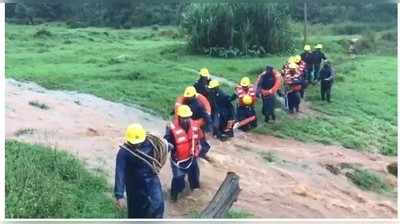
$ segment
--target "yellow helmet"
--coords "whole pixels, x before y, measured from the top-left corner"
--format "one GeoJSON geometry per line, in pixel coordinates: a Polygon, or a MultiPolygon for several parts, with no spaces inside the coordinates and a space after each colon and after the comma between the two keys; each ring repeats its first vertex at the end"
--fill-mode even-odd
{"type": "Polygon", "coordinates": [[[253,102],[253,100],[251,96],[247,95],[245,95],[242,100],[245,105],[251,105],[253,102]]]}
{"type": "Polygon", "coordinates": [[[309,45],[305,45],[304,47],[304,51],[311,51],[311,46],[309,45]]]}
{"type": "Polygon", "coordinates": [[[298,67],[298,65],[294,63],[289,63],[288,68],[291,69],[297,69],[298,67]]]}
{"type": "Polygon", "coordinates": [[[250,85],[250,79],[247,77],[243,77],[240,82],[240,85],[244,87],[246,87],[250,85]]]}
{"type": "Polygon", "coordinates": [[[295,57],[294,55],[294,61],[295,63],[299,63],[301,60],[301,56],[300,55],[296,55],[295,57]]]}
{"type": "Polygon", "coordinates": [[[191,86],[190,86],[186,87],[186,88],[184,92],[184,97],[193,97],[197,95],[197,91],[196,91],[195,87],[191,86]]]}
{"type": "Polygon", "coordinates": [[[185,105],[180,105],[177,109],[177,115],[182,118],[186,118],[191,117],[193,113],[192,112],[189,106],[185,105]]]}
{"type": "Polygon", "coordinates": [[[199,73],[201,77],[202,76],[205,77],[209,77],[210,76],[209,72],[207,68],[202,68],[199,73]]]}
{"type": "Polygon", "coordinates": [[[211,80],[208,86],[208,88],[212,89],[213,88],[219,87],[220,85],[219,81],[217,80],[211,80]]]}
{"type": "Polygon", "coordinates": [[[317,49],[322,49],[323,47],[323,45],[322,44],[318,44],[314,47],[317,49]]]}
{"type": "Polygon", "coordinates": [[[143,127],[139,124],[130,124],[127,128],[125,132],[125,141],[132,144],[138,144],[144,142],[146,137],[146,133],[143,127]]]}
{"type": "Polygon", "coordinates": [[[291,63],[295,63],[295,59],[294,56],[290,56],[288,59],[288,63],[290,64],[291,63]]]}

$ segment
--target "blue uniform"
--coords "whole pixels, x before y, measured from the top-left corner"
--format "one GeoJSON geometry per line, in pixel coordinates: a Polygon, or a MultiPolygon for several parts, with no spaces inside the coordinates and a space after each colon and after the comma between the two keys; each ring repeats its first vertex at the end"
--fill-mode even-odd
{"type": "Polygon", "coordinates": [[[326,65],[321,69],[320,73],[321,87],[320,85],[321,91],[321,98],[324,102],[325,98],[328,102],[330,102],[331,96],[331,88],[333,83],[334,75],[334,70],[328,65],[326,65]]]}
{"type": "MultiPolygon", "coordinates": [[[[211,106],[211,114],[213,122],[214,135],[218,137],[220,137],[222,133],[224,133],[227,126],[229,120],[234,120],[234,108],[231,102],[233,99],[232,97],[227,95],[223,90],[219,89],[215,89],[210,91],[209,97],[209,101],[211,106]]],[[[230,134],[233,135],[233,132],[230,134]]]]}
{"type": "Polygon", "coordinates": [[[171,167],[173,175],[171,182],[171,198],[176,202],[178,194],[184,190],[185,186],[185,177],[187,174],[190,187],[192,190],[200,187],[200,171],[197,162],[197,158],[194,156],[189,160],[183,163],[178,167],[176,163],[176,154],[175,156],[176,143],[174,136],[170,127],[166,127],[166,132],[164,138],[171,144],[175,147],[175,148],[171,150],[171,167]]]}
{"type": "Polygon", "coordinates": [[[313,67],[314,77],[314,81],[321,79],[319,77],[320,67],[322,60],[326,60],[326,57],[324,53],[319,50],[316,50],[312,52],[312,59],[313,67]]]}
{"type": "MultiPolygon", "coordinates": [[[[262,112],[265,117],[266,122],[268,122],[270,117],[274,120],[275,120],[275,115],[274,111],[275,105],[275,94],[271,94],[273,95],[266,96],[262,96],[263,105],[262,108],[262,112]]],[[[271,68],[261,75],[260,78],[258,85],[258,89],[263,89],[268,90],[272,88],[275,84],[276,80],[277,81],[273,73],[272,66],[271,68]]]]}
{"type": "MultiPolygon", "coordinates": [[[[116,160],[115,185],[114,192],[117,199],[123,198],[125,189],[126,188],[128,213],[128,218],[162,218],[164,210],[164,200],[160,181],[158,175],[154,173],[150,167],[142,161],[134,156],[128,151],[126,149],[120,148],[118,152],[116,160]]],[[[133,151],[138,150],[150,156],[153,156],[153,146],[147,139],[136,149],[132,149],[131,145],[125,143],[124,147],[131,149],[133,151]]]]}

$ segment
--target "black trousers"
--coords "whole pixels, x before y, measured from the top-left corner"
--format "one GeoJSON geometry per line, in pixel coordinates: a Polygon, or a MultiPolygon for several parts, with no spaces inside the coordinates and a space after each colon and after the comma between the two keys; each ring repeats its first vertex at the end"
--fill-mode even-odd
{"type": "Polygon", "coordinates": [[[271,120],[275,120],[274,107],[275,109],[275,95],[271,95],[273,96],[266,96],[262,98],[263,102],[262,112],[265,117],[265,120],[268,121],[270,117],[271,118],[273,119],[271,120]]]}
{"type": "Polygon", "coordinates": [[[330,81],[325,81],[321,80],[321,98],[324,102],[325,98],[329,103],[330,101],[331,96],[331,92],[332,82],[330,81]]]}
{"type": "Polygon", "coordinates": [[[295,109],[297,113],[299,111],[300,99],[301,101],[299,92],[295,91],[294,91],[287,93],[288,102],[289,112],[292,113],[293,113],[295,109]]]}
{"type": "Polygon", "coordinates": [[[313,68],[314,66],[314,78],[313,76],[314,81],[316,81],[320,79],[319,75],[320,69],[320,64],[314,64],[313,68]]]}

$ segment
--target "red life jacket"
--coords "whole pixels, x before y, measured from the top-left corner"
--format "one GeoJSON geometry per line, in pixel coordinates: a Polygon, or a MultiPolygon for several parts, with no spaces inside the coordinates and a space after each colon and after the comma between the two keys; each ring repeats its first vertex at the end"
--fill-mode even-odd
{"type": "Polygon", "coordinates": [[[199,144],[198,146],[199,138],[199,128],[196,123],[191,120],[190,121],[190,126],[188,132],[186,133],[184,129],[179,126],[179,124],[178,119],[174,119],[174,121],[170,123],[170,128],[174,137],[175,141],[175,157],[177,160],[177,162],[190,159],[193,156],[198,156],[199,152],[199,144]]]}
{"type": "Polygon", "coordinates": [[[294,80],[297,79],[301,78],[302,74],[297,69],[296,74],[291,74],[289,69],[285,75],[285,84],[290,87],[291,92],[293,91],[297,92],[301,90],[302,88],[303,87],[299,84],[296,84],[295,85],[294,80]]]}
{"type": "Polygon", "coordinates": [[[298,72],[302,75],[304,75],[304,72],[306,68],[306,63],[302,60],[296,65],[300,66],[298,68],[298,72]]]}
{"type": "Polygon", "coordinates": [[[246,95],[248,95],[253,98],[252,99],[253,101],[252,106],[255,105],[256,101],[256,92],[253,86],[254,85],[250,85],[246,91],[243,86],[239,85],[235,88],[236,95],[238,96],[239,100],[239,105],[242,106],[247,106],[243,101],[243,97],[246,95]]]}

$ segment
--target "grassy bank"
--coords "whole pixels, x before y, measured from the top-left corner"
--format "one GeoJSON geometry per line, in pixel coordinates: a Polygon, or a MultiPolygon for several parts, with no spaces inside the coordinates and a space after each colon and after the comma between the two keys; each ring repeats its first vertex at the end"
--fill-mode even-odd
{"type": "MultiPolygon", "coordinates": [[[[182,94],[184,87],[193,83],[197,78],[196,70],[207,66],[212,73],[237,83],[243,75],[247,75],[253,78],[268,64],[281,68],[288,55],[259,58],[239,58],[229,59],[192,55],[187,53],[184,40],[174,27],[150,27],[126,30],[103,28],[68,29],[64,24],[57,24],[33,26],[15,25],[6,24],[6,75],[16,79],[33,81],[52,89],[76,90],[94,94],[109,100],[139,105],[167,118],[177,95],[182,94]]],[[[282,113],[278,124],[260,127],[257,131],[283,137],[289,137],[304,141],[316,141],[328,144],[340,144],[350,148],[372,151],[390,155],[396,155],[396,130],[396,73],[397,63],[395,57],[369,54],[352,60],[345,53],[345,48],[340,44],[342,40],[351,38],[355,35],[328,35],[312,36],[312,43],[322,42],[326,47],[327,52],[338,72],[338,79],[333,90],[333,104],[320,103],[318,86],[312,87],[307,91],[307,100],[312,101],[312,109],[318,112],[305,119],[292,118],[282,113]]],[[[224,85],[225,90],[232,91],[232,88],[224,85]]]]}
{"type": "Polygon", "coordinates": [[[95,175],[87,171],[78,160],[63,152],[37,145],[26,144],[15,141],[7,141],[5,146],[6,152],[6,202],[6,218],[114,218],[123,217],[121,212],[117,210],[111,197],[111,190],[107,185],[105,179],[100,175],[95,175]]]}

